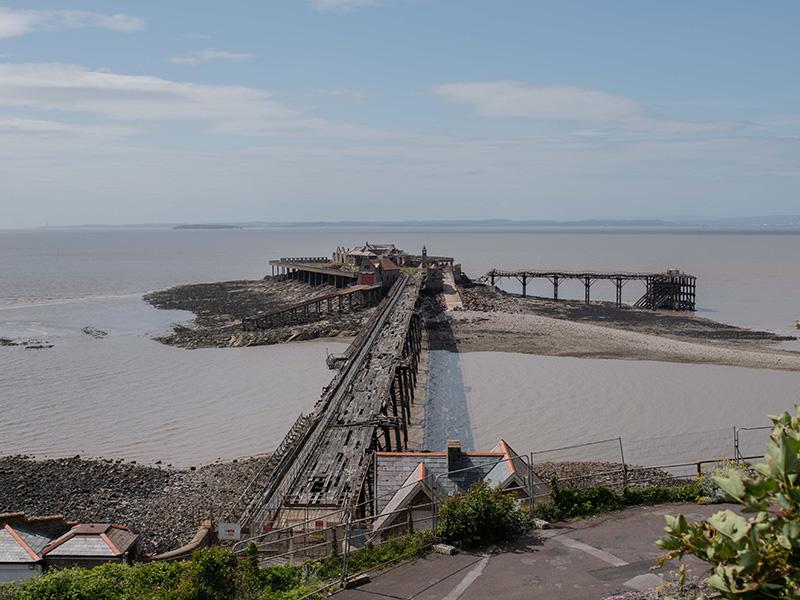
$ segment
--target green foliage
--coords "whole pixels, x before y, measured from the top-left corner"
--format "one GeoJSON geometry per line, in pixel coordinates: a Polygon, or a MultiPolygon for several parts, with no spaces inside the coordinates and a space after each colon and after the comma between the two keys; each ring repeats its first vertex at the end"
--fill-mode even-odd
{"type": "Polygon", "coordinates": [[[673,502],[694,502],[699,494],[699,483],[695,482],[684,486],[676,487],[655,487],[633,488],[620,492],[607,487],[599,486],[587,488],[561,488],[555,478],[551,484],[551,503],[538,505],[532,513],[535,517],[550,521],[555,521],[590,516],[621,509],[630,506],[655,504],[673,502]]]}
{"type": "MultiPolygon", "coordinates": [[[[225,548],[215,547],[198,551],[186,562],[165,563],[161,562],[140,564],[133,566],[108,564],[90,569],[75,568],[49,571],[42,576],[20,584],[0,586],[0,600],[292,600],[312,593],[327,581],[340,578],[342,570],[342,558],[335,555],[319,561],[310,561],[301,566],[279,565],[259,569],[257,548],[251,543],[241,559],[225,548]]],[[[350,573],[356,573],[400,559],[422,556],[433,538],[428,532],[394,538],[383,544],[369,546],[349,554],[350,573]]]]}
{"type": "Polygon", "coordinates": [[[753,477],[731,470],[726,477],[715,477],[715,483],[725,494],[728,500],[741,504],[747,516],[742,516],[730,510],[721,511],[704,521],[689,524],[682,515],[667,517],[667,536],[657,542],[666,552],[660,563],[689,554],[709,563],[713,569],[708,584],[727,598],[746,599],[767,598],[800,599],[800,406],[797,415],[792,417],[788,412],[772,417],[773,427],[763,464],[756,465],[753,477]]]}
{"type": "Polygon", "coordinates": [[[465,494],[457,494],[447,499],[442,506],[439,520],[438,533],[444,541],[466,547],[472,547],[500,542],[512,539],[529,529],[532,525],[532,520],[528,512],[517,503],[514,498],[484,483],[477,483],[465,494]]]}
{"type": "Polygon", "coordinates": [[[715,481],[719,478],[727,479],[737,473],[740,477],[753,476],[753,471],[746,463],[728,460],[715,467],[711,473],[706,473],[699,478],[700,488],[701,502],[708,504],[718,503],[727,501],[727,495],[719,486],[715,481]]]}

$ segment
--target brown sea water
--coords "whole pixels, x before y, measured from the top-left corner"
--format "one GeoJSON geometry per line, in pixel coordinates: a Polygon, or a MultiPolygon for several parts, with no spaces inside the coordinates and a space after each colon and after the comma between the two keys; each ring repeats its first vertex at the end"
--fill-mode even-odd
{"type": "MultiPolygon", "coordinates": [[[[191,464],[267,451],[274,447],[300,411],[308,411],[331,376],[324,364],[326,346],[333,352],[336,345],[327,342],[292,344],[281,347],[190,351],[164,347],[150,338],[174,322],[192,318],[188,313],[153,310],[140,299],[144,292],[180,283],[261,277],[268,271],[267,260],[278,256],[327,255],[338,245],[389,241],[415,253],[425,244],[431,253],[455,256],[468,274],[476,277],[492,267],[582,269],[659,270],[675,266],[698,276],[698,314],[727,322],[792,334],[800,309],[800,235],[664,232],[565,231],[545,230],[505,231],[311,230],[279,229],[267,230],[77,230],[0,231],[0,337],[45,339],[55,347],[39,351],[0,347],[0,454],[14,453],[103,455],[191,464]],[[93,339],[80,331],[88,325],[109,332],[104,339],[93,339]]],[[[630,401],[632,407],[648,400],[647,388],[632,387],[624,394],[603,387],[594,411],[578,412],[567,404],[554,402],[551,408],[569,411],[571,426],[583,437],[615,416],[603,412],[602,392],[630,401]]],[[[692,377],[709,386],[729,376],[713,368],[700,367],[692,377]]],[[[655,416],[639,410],[639,437],[647,434],[655,416]]],[[[596,299],[613,300],[613,288],[599,284],[591,290],[596,299]]],[[[560,291],[562,297],[582,297],[582,287],[565,284],[560,291]]],[[[625,288],[626,300],[633,301],[643,292],[634,283],[625,288]]],[[[503,408],[495,418],[515,420],[519,413],[503,408]]],[[[765,372],[757,376],[779,385],[782,375],[765,372]]],[[[535,284],[530,293],[550,294],[547,283],[535,284]]],[[[743,390],[730,390],[744,402],[754,402],[743,390]]],[[[645,374],[650,367],[631,362],[631,368],[645,374]]],[[[710,406],[722,401],[709,396],[710,406]]],[[[496,372],[504,370],[502,356],[496,372]]]]}

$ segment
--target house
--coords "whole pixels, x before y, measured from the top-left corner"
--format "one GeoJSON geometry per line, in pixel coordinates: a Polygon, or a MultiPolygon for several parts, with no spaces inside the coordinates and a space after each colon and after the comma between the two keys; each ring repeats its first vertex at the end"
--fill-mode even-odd
{"type": "Polygon", "coordinates": [[[67,532],[45,546],[41,553],[47,568],[78,567],[91,567],[110,562],[129,564],[141,558],[140,535],[121,525],[91,523],[75,525],[67,532]]]}
{"type": "Polygon", "coordinates": [[[482,482],[513,495],[521,501],[528,500],[532,489],[540,489],[544,484],[533,472],[523,458],[501,439],[491,452],[463,452],[459,440],[449,440],[445,452],[378,452],[376,460],[376,499],[377,515],[372,528],[373,534],[385,537],[432,527],[434,508],[445,498],[456,493],[464,493],[474,484],[482,482]]]}
{"type": "Polygon", "coordinates": [[[400,267],[395,262],[388,258],[376,258],[363,262],[359,270],[358,285],[380,285],[387,291],[400,276],[401,272],[400,267]]]}
{"type": "Polygon", "coordinates": [[[66,522],[62,516],[26,517],[24,513],[2,513],[0,517],[0,584],[8,582],[25,580],[42,574],[44,567],[41,552],[51,541],[70,529],[72,524],[66,522]]]}
{"type": "Polygon", "coordinates": [[[333,254],[333,258],[334,262],[352,266],[358,268],[364,267],[366,263],[385,258],[392,260],[397,266],[404,266],[408,255],[405,251],[399,249],[393,244],[371,244],[367,241],[364,246],[349,248],[338,247],[333,254]]]}

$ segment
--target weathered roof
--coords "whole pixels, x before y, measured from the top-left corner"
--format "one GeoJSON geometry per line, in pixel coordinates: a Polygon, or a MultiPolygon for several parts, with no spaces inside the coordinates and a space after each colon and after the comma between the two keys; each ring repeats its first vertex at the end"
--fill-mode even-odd
{"type": "Polygon", "coordinates": [[[433,493],[428,482],[428,476],[425,464],[421,462],[414,471],[411,472],[400,488],[391,499],[383,508],[380,514],[373,524],[373,531],[378,531],[385,526],[391,523],[398,515],[397,511],[401,511],[415,498],[421,493],[424,493],[428,498],[433,499],[433,493]]]}
{"type": "Polygon", "coordinates": [[[536,482],[542,482],[530,470],[525,462],[502,438],[492,452],[484,453],[467,452],[460,454],[460,468],[452,473],[448,473],[448,458],[446,452],[377,452],[377,503],[379,514],[397,501],[398,496],[405,497],[404,486],[420,466],[425,468],[427,486],[437,495],[450,495],[456,492],[464,492],[477,482],[483,481],[494,487],[504,489],[513,486],[526,486],[526,475],[530,474],[536,482]]]}
{"type": "Polygon", "coordinates": [[[377,463],[377,506],[380,513],[403,485],[409,475],[420,463],[424,464],[429,484],[438,495],[450,495],[456,492],[464,492],[475,483],[483,480],[486,474],[504,457],[500,453],[462,453],[461,458],[462,462],[460,471],[448,475],[447,453],[401,453],[379,452],[377,463]]]}
{"type": "Polygon", "coordinates": [[[388,258],[384,257],[380,259],[380,265],[384,271],[389,271],[400,270],[400,268],[395,262],[388,258]]]}
{"type": "Polygon", "coordinates": [[[40,560],[42,550],[55,538],[67,531],[71,525],[64,520],[63,516],[57,515],[38,517],[28,517],[23,513],[1,513],[0,518],[0,562],[21,562],[32,563],[40,560]]]}
{"type": "Polygon", "coordinates": [[[108,524],[82,524],[74,527],[68,532],[48,545],[42,552],[42,556],[97,557],[110,557],[121,556],[135,543],[139,536],[124,526],[108,524]]]}
{"type": "Polygon", "coordinates": [[[41,559],[37,554],[15,530],[7,524],[0,528],[0,563],[35,563],[41,559]]]}

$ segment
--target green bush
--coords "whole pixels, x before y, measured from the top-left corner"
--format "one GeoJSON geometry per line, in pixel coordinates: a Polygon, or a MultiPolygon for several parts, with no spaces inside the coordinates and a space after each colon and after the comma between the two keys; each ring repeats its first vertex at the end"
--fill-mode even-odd
{"type": "Polygon", "coordinates": [[[473,547],[511,540],[532,527],[532,520],[529,512],[520,506],[513,497],[483,483],[477,483],[465,494],[457,494],[447,499],[441,508],[437,533],[444,541],[464,547],[473,547]]]}
{"type": "Polygon", "coordinates": [[[713,571],[707,582],[726,598],[747,600],[765,598],[800,599],[800,406],[795,417],[787,412],[770,418],[774,423],[763,464],[755,465],[753,477],[731,469],[725,477],[717,477],[713,480],[730,501],[740,504],[748,517],[729,510],[720,511],[706,520],[689,524],[683,515],[667,517],[667,536],[657,542],[666,552],[660,563],[687,555],[693,555],[709,564],[713,571]]]}
{"type": "MultiPolygon", "coordinates": [[[[215,547],[197,551],[189,561],[170,563],[157,562],[130,566],[108,564],[90,569],[76,568],[47,571],[43,576],[18,584],[0,586],[0,600],[292,600],[312,593],[327,581],[339,579],[342,572],[342,558],[335,555],[319,561],[309,561],[301,566],[279,565],[259,569],[256,545],[250,545],[240,559],[228,549],[215,547]]],[[[395,538],[381,545],[372,544],[349,555],[350,573],[356,573],[400,559],[423,556],[433,537],[428,532],[395,538]]]]}
{"type": "Polygon", "coordinates": [[[699,483],[695,482],[681,487],[656,487],[630,488],[621,492],[602,486],[586,488],[561,488],[555,478],[551,484],[551,503],[537,505],[532,513],[535,517],[550,521],[555,521],[590,516],[622,509],[629,506],[646,505],[673,502],[695,502],[700,494],[699,483]]]}
{"type": "Polygon", "coordinates": [[[699,479],[701,502],[708,504],[719,503],[727,500],[726,493],[716,484],[716,478],[728,478],[735,472],[742,476],[752,476],[753,472],[746,463],[727,460],[714,468],[712,472],[704,474],[699,479]]]}

